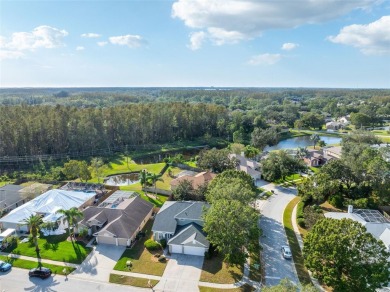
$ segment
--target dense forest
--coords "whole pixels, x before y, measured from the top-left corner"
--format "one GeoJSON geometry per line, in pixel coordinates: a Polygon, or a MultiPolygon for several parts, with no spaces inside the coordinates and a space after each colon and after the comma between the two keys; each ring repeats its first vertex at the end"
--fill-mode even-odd
{"type": "Polygon", "coordinates": [[[304,89],[208,88],[40,88],[31,89],[0,89],[0,157],[68,153],[114,148],[129,145],[161,144],[177,141],[188,141],[201,137],[219,137],[235,142],[254,145],[260,148],[271,143],[276,143],[279,137],[278,133],[282,127],[319,128],[323,125],[325,116],[335,118],[351,114],[352,122],[360,127],[381,125],[385,119],[390,117],[390,90],[380,89],[351,90],[347,89],[304,89]]]}

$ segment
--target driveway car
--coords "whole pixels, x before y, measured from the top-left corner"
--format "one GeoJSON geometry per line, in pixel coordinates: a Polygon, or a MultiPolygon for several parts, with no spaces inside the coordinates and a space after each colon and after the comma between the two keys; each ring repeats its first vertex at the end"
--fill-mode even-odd
{"type": "Polygon", "coordinates": [[[45,279],[51,276],[52,272],[49,268],[41,267],[39,268],[35,268],[30,270],[29,273],[29,277],[38,277],[42,279],[45,279]]]}
{"type": "Polygon", "coordinates": [[[289,246],[282,246],[281,248],[282,254],[285,259],[290,259],[292,258],[292,254],[289,246]]]}
{"type": "Polygon", "coordinates": [[[0,261],[0,270],[1,272],[5,272],[11,269],[12,265],[9,263],[3,262],[5,261],[0,261]]]}

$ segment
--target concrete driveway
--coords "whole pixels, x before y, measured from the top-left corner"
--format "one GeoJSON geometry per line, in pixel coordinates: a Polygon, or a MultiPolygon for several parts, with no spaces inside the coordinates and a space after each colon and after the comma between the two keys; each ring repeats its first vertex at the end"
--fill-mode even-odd
{"type": "Polygon", "coordinates": [[[204,257],[188,255],[177,254],[173,254],[169,260],[161,280],[154,288],[154,291],[169,291],[186,292],[199,291],[198,285],[203,265],[204,257]]]}
{"type": "Polygon", "coordinates": [[[273,190],[275,194],[266,200],[259,201],[257,205],[262,215],[260,222],[260,226],[263,231],[263,235],[260,240],[263,247],[263,257],[265,265],[265,285],[270,286],[277,285],[281,279],[286,278],[297,284],[299,283],[294,265],[293,260],[287,260],[282,257],[281,250],[281,245],[288,245],[287,237],[283,225],[283,216],[284,210],[287,205],[296,195],[296,189],[280,187],[273,184],[266,183],[262,183],[261,187],[267,190],[273,190]]]}
{"type": "Polygon", "coordinates": [[[125,250],[125,247],[112,245],[98,244],[94,249],[84,261],[70,276],[95,281],[108,282],[110,274],[117,262],[125,250]]]}

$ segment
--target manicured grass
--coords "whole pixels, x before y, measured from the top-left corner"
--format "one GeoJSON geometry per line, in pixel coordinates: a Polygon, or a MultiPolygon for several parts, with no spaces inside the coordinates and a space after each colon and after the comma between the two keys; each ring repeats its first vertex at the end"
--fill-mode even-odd
{"type": "Polygon", "coordinates": [[[379,137],[380,139],[381,140],[386,143],[390,143],[390,136],[386,137],[379,137]]]}
{"type": "Polygon", "coordinates": [[[321,170],[317,167],[309,167],[311,171],[315,172],[313,173],[317,173],[321,170]]]}
{"type": "Polygon", "coordinates": [[[300,200],[300,198],[296,197],[288,204],[284,212],[283,217],[283,222],[285,230],[292,253],[295,266],[298,276],[299,280],[302,284],[306,284],[311,283],[311,279],[304,265],[304,261],[302,253],[295,233],[292,224],[292,212],[295,206],[300,200]]]}
{"type": "MultiPolygon", "coordinates": [[[[36,261],[31,261],[22,259],[10,258],[11,257],[0,256],[0,260],[11,263],[13,267],[15,267],[25,269],[30,269],[38,267],[38,262],[36,261]]],[[[66,275],[64,273],[64,266],[42,263],[42,267],[50,268],[54,274],[66,275]]],[[[68,274],[74,271],[75,269],[71,267],[66,267],[67,274],[68,274]]]]}
{"type": "Polygon", "coordinates": [[[201,276],[199,281],[206,282],[217,283],[230,284],[235,283],[241,280],[243,276],[243,266],[227,266],[223,261],[223,257],[221,254],[210,259],[205,259],[203,264],[201,276]]]}
{"type": "MultiPolygon", "coordinates": [[[[162,177],[163,181],[157,181],[156,183],[156,187],[160,189],[169,190],[170,190],[170,182],[175,178],[169,176],[168,171],[166,171],[162,177]]],[[[183,171],[182,169],[175,167],[171,167],[172,173],[174,175],[176,175],[182,171],[183,171]]]]}
{"type": "MultiPolygon", "coordinates": [[[[85,247],[84,243],[81,242],[67,241],[67,235],[57,235],[38,238],[38,243],[40,250],[40,254],[41,258],[45,259],[49,259],[55,261],[66,262],[78,264],[82,263],[82,262],[90,252],[92,249],[85,247]]],[[[28,242],[26,243],[21,243],[19,241],[17,246],[11,250],[6,250],[7,252],[11,252],[16,254],[33,257],[37,257],[34,245],[28,242]]]]}
{"type": "Polygon", "coordinates": [[[223,289],[207,287],[199,286],[199,291],[202,292],[250,292],[255,291],[255,288],[247,284],[244,284],[244,285],[238,288],[228,289],[223,289]]]}
{"type": "Polygon", "coordinates": [[[148,284],[150,280],[151,287],[152,286],[153,287],[160,281],[155,280],[135,277],[120,275],[114,274],[110,274],[109,282],[119,284],[145,288],[151,288],[148,284]]]}
{"type": "Polygon", "coordinates": [[[287,182],[289,182],[302,179],[302,176],[299,174],[292,174],[288,176],[287,175],[283,181],[283,179],[279,179],[274,182],[274,183],[279,184],[287,182]]]}
{"type": "Polygon", "coordinates": [[[130,249],[126,249],[117,263],[114,268],[114,270],[127,271],[138,273],[154,275],[158,276],[162,276],[165,269],[167,263],[158,262],[157,258],[153,256],[156,252],[162,254],[162,251],[157,251],[152,253],[147,250],[144,246],[144,242],[152,236],[151,228],[153,223],[150,219],[143,229],[146,234],[146,236],[140,240],[130,249]],[[131,269],[129,270],[126,264],[127,261],[131,261],[132,265],[131,269]]]}
{"type": "Polygon", "coordinates": [[[132,185],[126,186],[121,186],[120,188],[121,190],[134,191],[140,194],[143,199],[152,203],[157,207],[161,207],[168,198],[167,196],[157,194],[157,199],[155,199],[152,197],[150,197],[146,196],[144,191],[142,191],[142,188],[140,183],[137,183],[132,185]]]}

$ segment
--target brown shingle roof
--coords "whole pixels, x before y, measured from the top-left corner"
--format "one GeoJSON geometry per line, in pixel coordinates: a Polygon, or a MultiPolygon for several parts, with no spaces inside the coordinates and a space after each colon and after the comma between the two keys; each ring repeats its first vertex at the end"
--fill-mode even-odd
{"type": "Polygon", "coordinates": [[[194,189],[197,189],[199,186],[209,182],[216,176],[216,174],[211,172],[203,172],[199,173],[194,176],[185,175],[175,179],[171,181],[170,185],[172,186],[176,186],[180,184],[181,181],[187,180],[191,182],[194,189]]]}

